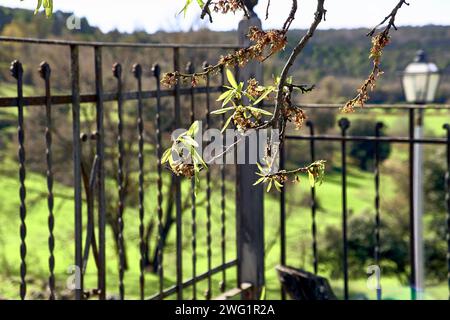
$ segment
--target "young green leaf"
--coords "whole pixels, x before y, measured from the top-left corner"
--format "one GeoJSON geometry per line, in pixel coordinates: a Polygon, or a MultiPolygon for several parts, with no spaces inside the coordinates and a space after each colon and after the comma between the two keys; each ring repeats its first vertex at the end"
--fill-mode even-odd
{"type": "Polygon", "coordinates": [[[226,72],[228,81],[230,84],[234,89],[238,89],[238,84],[231,70],[230,69],[226,69],[226,72]]]}
{"type": "Polygon", "coordinates": [[[199,129],[199,121],[196,121],[193,123],[192,124],[187,132],[188,135],[192,137],[194,137],[197,133],[199,129]]]}
{"type": "Polygon", "coordinates": [[[191,154],[194,160],[201,164],[204,168],[204,169],[208,170],[208,165],[205,163],[203,159],[194,148],[191,148],[191,154]]]}
{"type": "Polygon", "coordinates": [[[256,181],[253,185],[254,186],[255,186],[263,182],[265,182],[263,181],[267,178],[264,177],[262,177],[256,181]]]}
{"type": "Polygon", "coordinates": [[[261,295],[259,300],[266,300],[266,289],[265,285],[262,289],[261,295]]]}
{"type": "Polygon", "coordinates": [[[257,105],[265,99],[269,94],[273,92],[273,89],[272,88],[268,88],[256,101],[254,101],[253,105],[257,105]]]}
{"type": "Polygon", "coordinates": [[[226,107],[228,108],[224,108],[216,110],[212,112],[211,113],[211,114],[216,115],[218,115],[223,114],[227,112],[236,109],[233,107],[226,107]]]}
{"type": "Polygon", "coordinates": [[[38,1],[34,14],[37,14],[38,13],[40,8],[41,8],[42,4],[42,0],[38,0],[38,1]]]}
{"type": "Polygon", "coordinates": [[[267,192],[270,192],[272,188],[273,182],[273,180],[270,180],[267,188],[267,192]]]}
{"type": "Polygon", "coordinates": [[[230,89],[232,90],[228,90],[221,94],[217,100],[215,101],[221,101],[228,97],[231,93],[230,92],[235,89],[230,89]]]}
{"type": "Polygon", "coordinates": [[[221,131],[222,134],[225,130],[226,130],[234,116],[234,114],[230,116],[225,123],[221,131]]]}
{"type": "Polygon", "coordinates": [[[187,10],[191,4],[192,2],[192,0],[186,0],[186,4],[185,5],[182,9],[178,14],[178,15],[182,13],[184,14],[184,17],[186,17],[187,10]]]}
{"type": "Polygon", "coordinates": [[[311,188],[314,188],[316,183],[314,175],[309,171],[308,173],[309,175],[309,180],[311,188]]]}
{"type": "Polygon", "coordinates": [[[258,108],[248,106],[247,109],[248,109],[253,112],[255,113],[259,113],[264,115],[271,116],[272,114],[271,112],[258,108]]]}
{"type": "Polygon", "coordinates": [[[179,139],[179,140],[187,146],[191,146],[195,148],[199,147],[199,144],[191,137],[189,136],[185,136],[179,139]]]}
{"type": "Polygon", "coordinates": [[[278,181],[274,180],[274,183],[276,188],[280,193],[281,191],[281,190],[284,186],[280,183],[278,181]]]}
{"type": "Polygon", "coordinates": [[[169,159],[171,156],[172,149],[170,148],[171,149],[167,149],[164,153],[161,159],[161,163],[164,164],[169,161],[169,159]]]}
{"type": "Polygon", "coordinates": [[[236,90],[234,88],[230,93],[224,100],[222,104],[222,107],[228,104],[237,94],[236,90]]]}

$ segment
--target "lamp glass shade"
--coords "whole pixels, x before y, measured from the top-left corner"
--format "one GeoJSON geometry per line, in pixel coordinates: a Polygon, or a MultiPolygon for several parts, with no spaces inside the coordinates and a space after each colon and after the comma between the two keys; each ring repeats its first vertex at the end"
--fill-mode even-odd
{"type": "Polygon", "coordinates": [[[439,71],[437,67],[434,63],[420,62],[412,62],[406,69],[403,75],[403,86],[407,103],[408,102],[413,103],[429,103],[434,101],[437,91],[439,85],[440,77],[439,71]]]}

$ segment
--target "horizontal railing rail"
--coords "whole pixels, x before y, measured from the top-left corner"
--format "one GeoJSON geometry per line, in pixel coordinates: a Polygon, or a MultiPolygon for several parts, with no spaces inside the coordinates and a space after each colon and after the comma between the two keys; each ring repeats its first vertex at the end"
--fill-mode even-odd
{"type": "Polygon", "coordinates": [[[44,45],[67,46],[94,47],[136,48],[155,48],[172,49],[176,48],[187,49],[237,49],[242,47],[235,44],[187,44],[165,43],[138,43],[116,42],[107,42],[85,41],[72,41],[68,40],[27,38],[8,37],[0,36],[0,42],[9,43],[14,43],[35,44],[44,45]]]}

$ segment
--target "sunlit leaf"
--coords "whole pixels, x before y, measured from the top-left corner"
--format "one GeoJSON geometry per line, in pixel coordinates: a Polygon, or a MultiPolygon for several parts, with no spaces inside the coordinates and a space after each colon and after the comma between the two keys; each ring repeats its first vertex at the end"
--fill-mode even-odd
{"type": "Polygon", "coordinates": [[[265,285],[262,289],[261,295],[259,300],[266,300],[266,289],[265,285]]]}
{"type": "Polygon", "coordinates": [[[270,116],[272,115],[272,113],[268,111],[258,108],[252,107],[248,106],[250,107],[246,107],[253,112],[259,113],[270,116]]]}
{"type": "Polygon", "coordinates": [[[197,133],[199,129],[200,123],[199,125],[199,121],[195,121],[190,127],[188,131],[187,130],[187,134],[191,136],[192,137],[194,137],[197,133]]]}
{"type": "Polygon", "coordinates": [[[267,192],[270,192],[272,188],[273,184],[273,180],[270,180],[267,188],[267,192]]]}
{"type": "Polygon", "coordinates": [[[254,186],[255,186],[263,182],[265,182],[263,181],[267,178],[264,177],[262,177],[256,181],[253,185],[254,186]]]}
{"type": "Polygon", "coordinates": [[[186,4],[185,5],[182,9],[178,14],[178,15],[182,13],[184,14],[184,17],[186,17],[187,10],[191,4],[192,2],[192,0],[186,0],[186,4]]]}
{"type": "Polygon", "coordinates": [[[230,69],[226,69],[226,73],[228,81],[230,84],[234,89],[238,89],[238,84],[231,70],[230,69]]]}
{"type": "Polygon", "coordinates": [[[217,100],[215,101],[221,101],[228,97],[231,93],[229,92],[233,90],[232,88],[232,90],[228,90],[221,94],[217,100]]]}
{"type": "Polygon", "coordinates": [[[224,106],[228,104],[236,95],[236,90],[232,90],[229,95],[225,98],[222,104],[222,106],[224,106]]]}
{"type": "Polygon", "coordinates": [[[38,2],[34,13],[36,14],[40,11],[39,10],[42,6],[42,0],[38,0],[38,2]]]}
{"type": "Polygon", "coordinates": [[[212,112],[211,113],[211,114],[216,115],[218,115],[223,114],[227,112],[236,109],[233,107],[226,107],[228,108],[224,108],[216,110],[212,112]]]}
{"type": "Polygon", "coordinates": [[[311,188],[314,188],[316,183],[314,175],[309,171],[308,173],[309,175],[309,180],[311,188]]]}
{"type": "Polygon", "coordinates": [[[169,149],[165,151],[161,159],[161,163],[164,164],[169,161],[169,159],[171,156],[171,151],[173,150],[169,149]]]}
{"type": "Polygon", "coordinates": [[[273,90],[270,88],[268,89],[255,101],[254,101],[253,105],[256,105],[263,101],[273,90]]]}
{"type": "Polygon", "coordinates": [[[280,183],[278,181],[274,180],[274,182],[275,186],[278,191],[282,191],[281,190],[284,186],[280,183]]]}
{"type": "Polygon", "coordinates": [[[225,123],[221,131],[222,133],[226,130],[230,123],[233,118],[234,114],[230,116],[225,123]]]}
{"type": "Polygon", "coordinates": [[[184,143],[185,145],[195,147],[195,148],[199,147],[199,145],[193,138],[189,136],[185,136],[180,139],[180,141],[184,143]]]}
{"type": "Polygon", "coordinates": [[[200,163],[204,168],[204,169],[208,170],[208,166],[204,161],[203,159],[194,148],[192,148],[191,153],[191,154],[193,158],[194,159],[200,163]]]}

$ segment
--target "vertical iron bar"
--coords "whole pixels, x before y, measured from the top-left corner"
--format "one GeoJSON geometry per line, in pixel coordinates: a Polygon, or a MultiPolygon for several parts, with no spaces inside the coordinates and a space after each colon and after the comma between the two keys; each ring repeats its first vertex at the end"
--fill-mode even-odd
{"type": "Polygon", "coordinates": [[[26,159],[24,143],[25,143],[24,122],[24,114],[23,110],[24,106],[23,95],[23,65],[17,60],[12,63],[10,68],[12,76],[17,80],[17,100],[18,122],[18,149],[19,171],[20,187],[19,191],[20,201],[20,237],[21,241],[20,248],[20,255],[21,259],[20,270],[20,296],[21,300],[25,300],[27,287],[26,280],[26,275],[27,271],[26,260],[27,249],[26,240],[27,229],[26,224],[26,216],[27,212],[26,205],[26,189],[25,182],[26,176],[25,159],[26,159]]]}
{"type": "Polygon", "coordinates": [[[99,228],[99,255],[98,278],[99,300],[106,300],[106,249],[105,240],[106,218],[105,180],[104,155],[104,121],[103,98],[103,84],[102,61],[102,48],[98,46],[94,47],[95,71],[96,95],[97,99],[96,104],[96,131],[97,129],[96,151],[98,162],[98,178],[97,182],[98,186],[98,206],[99,214],[98,218],[99,228]]]}
{"type": "Polygon", "coordinates": [[[410,276],[411,296],[411,300],[416,300],[416,272],[415,268],[416,264],[416,257],[414,248],[415,230],[415,225],[414,218],[415,214],[414,201],[414,160],[415,156],[414,151],[414,145],[413,138],[414,140],[415,117],[415,109],[411,108],[409,111],[409,137],[410,141],[409,146],[409,171],[410,186],[409,184],[410,201],[409,205],[410,209],[409,220],[410,218],[410,240],[410,260],[411,272],[410,276]]]}
{"type": "MultiPolygon", "coordinates": [[[[316,212],[317,208],[316,197],[316,191],[315,187],[311,187],[311,213],[312,223],[311,227],[312,235],[312,241],[313,263],[314,272],[317,276],[318,272],[318,260],[317,239],[317,235],[316,212]]],[[[310,129],[310,151],[311,163],[316,162],[315,149],[315,144],[314,135],[315,137],[314,125],[312,121],[307,121],[307,125],[310,129]]]]}
{"type": "Polygon", "coordinates": [[[78,287],[75,290],[75,299],[79,300],[83,299],[83,278],[82,235],[82,201],[81,178],[81,156],[80,133],[80,78],[79,55],[79,47],[75,45],[71,45],[71,71],[72,93],[72,101],[73,143],[74,197],[75,207],[74,211],[75,219],[75,248],[76,282],[78,287]]]}
{"type": "Polygon", "coordinates": [[[162,180],[162,146],[161,123],[161,95],[160,78],[161,70],[159,65],[155,65],[152,70],[156,81],[156,113],[155,117],[156,139],[157,172],[157,206],[158,226],[158,230],[157,267],[157,271],[159,278],[159,290],[161,300],[164,287],[163,276],[163,265],[162,267],[163,251],[161,236],[163,231],[163,227],[162,223],[163,215],[162,205],[163,199],[162,189],[163,185],[162,180]]]}
{"type": "Polygon", "coordinates": [[[137,118],[138,142],[139,180],[139,188],[138,192],[139,202],[139,236],[140,240],[139,244],[140,252],[140,274],[139,278],[140,290],[140,297],[143,301],[145,293],[145,256],[144,223],[144,134],[143,111],[142,88],[142,68],[140,64],[135,64],[133,67],[133,74],[137,80],[138,92],[138,109],[137,107],[138,114],[137,118]]]}
{"type": "MultiPolygon", "coordinates": [[[[286,264],[286,202],[286,196],[285,192],[286,186],[281,189],[280,196],[280,264],[284,267],[286,264]]],[[[280,170],[285,170],[285,150],[287,142],[285,140],[284,144],[280,145],[280,170]]],[[[281,283],[281,299],[286,301],[286,293],[283,285],[281,283]]]]}
{"type": "MultiPolygon", "coordinates": [[[[377,139],[375,142],[375,166],[374,170],[375,182],[375,233],[374,231],[375,238],[374,257],[375,263],[380,269],[380,143],[378,139],[381,137],[381,131],[383,127],[383,123],[377,122],[375,130],[375,136],[377,139]]],[[[382,295],[381,284],[377,282],[377,300],[382,300],[382,295]]],[[[379,281],[379,279],[376,280],[379,281]]]]}
{"type": "Polygon", "coordinates": [[[445,187],[446,193],[445,197],[447,210],[446,224],[447,224],[446,234],[447,244],[447,272],[449,296],[448,298],[450,301],[450,124],[445,124],[444,129],[446,130],[447,138],[446,153],[446,157],[447,169],[445,177],[445,187]]]}
{"type": "MultiPolygon", "coordinates": [[[[183,280],[182,263],[182,220],[181,197],[181,177],[174,177],[175,185],[176,216],[176,256],[177,274],[176,278],[177,288],[177,299],[182,301],[183,297],[183,289],[182,284],[183,280]]],[[[175,128],[180,128],[181,124],[181,112],[180,89],[180,84],[176,83],[174,90],[174,102],[175,128]]],[[[175,47],[173,52],[174,66],[174,70],[180,70],[180,49],[177,47],[175,47]]]]}
{"type": "Polygon", "coordinates": [[[341,145],[342,165],[342,215],[343,245],[343,260],[344,282],[344,299],[347,300],[349,299],[348,276],[348,250],[347,227],[347,175],[346,152],[346,134],[350,124],[349,120],[343,117],[339,122],[343,139],[341,145]]]}
{"type": "MultiPolygon", "coordinates": [[[[212,296],[212,279],[210,274],[212,267],[212,251],[211,244],[212,240],[211,235],[211,174],[209,169],[206,174],[206,211],[207,251],[208,282],[208,286],[205,295],[206,299],[210,300],[212,296]]],[[[211,124],[210,113],[211,109],[210,100],[210,78],[209,73],[206,77],[206,123],[205,130],[209,129],[211,124]]],[[[205,70],[208,66],[208,63],[204,62],[203,67],[205,70]]]]}
{"type": "Polygon", "coordinates": [[[54,273],[55,263],[54,250],[55,244],[55,240],[53,232],[54,228],[54,203],[53,186],[52,155],[52,129],[51,102],[51,90],[50,83],[51,69],[48,63],[44,62],[40,64],[39,72],[41,77],[45,82],[45,99],[46,125],[45,132],[46,154],[46,159],[47,169],[46,173],[47,183],[47,196],[48,220],[49,238],[48,236],[49,258],[48,262],[49,266],[49,280],[48,278],[50,292],[49,299],[51,300],[55,300],[55,277],[54,273]]]}
{"type": "MultiPolygon", "coordinates": [[[[197,270],[197,238],[196,206],[195,183],[195,179],[191,179],[191,223],[192,237],[191,241],[192,253],[192,278],[196,280],[197,270]]],[[[190,96],[190,120],[192,124],[195,120],[195,96],[194,89],[191,85],[190,96]]],[[[193,64],[189,62],[186,67],[186,71],[188,74],[192,74],[195,72],[195,68],[193,64]]],[[[197,283],[198,282],[194,281],[192,286],[193,294],[193,300],[197,300],[197,283]]]]}
{"type": "Polygon", "coordinates": [[[122,72],[122,66],[116,62],[113,67],[113,74],[117,81],[117,95],[118,117],[118,134],[117,138],[118,156],[118,170],[117,174],[118,192],[118,234],[119,267],[119,291],[120,299],[124,301],[125,295],[124,279],[125,269],[125,263],[124,240],[123,234],[124,228],[123,214],[124,210],[124,173],[123,168],[124,162],[123,158],[124,154],[123,129],[123,95],[122,72]]]}
{"type": "MultiPolygon", "coordinates": [[[[226,175],[225,166],[226,156],[225,153],[222,157],[222,163],[220,168],[221,174],[221,240],[222,262],[223,266],[226,262],[226,203],[225,199],[226,195],[226,188],[225,181],[226,175]]],[[[222,272],[222,280],[220,286],[221,292],[225,292],[226,288],[226,268],[222,272]]],[[[221,68],[221,83],[222,89],[225,84],[225,75],[224,68],[221,68]]],[[[222,114],[221,121],[221,129],[225,124],[225,114],[222,114]]],[[[226,140],[224,135],[222,142],[226,146],[226,140]]]]}

